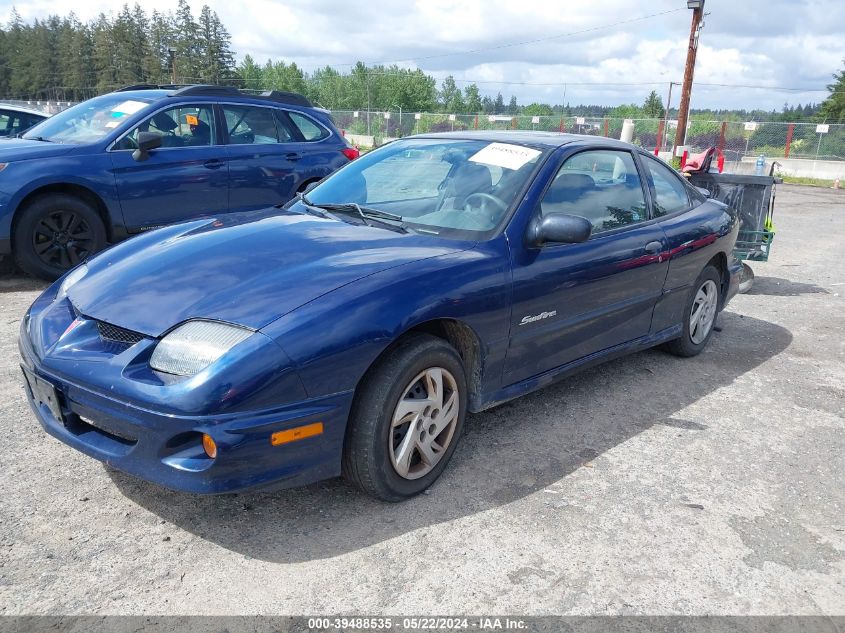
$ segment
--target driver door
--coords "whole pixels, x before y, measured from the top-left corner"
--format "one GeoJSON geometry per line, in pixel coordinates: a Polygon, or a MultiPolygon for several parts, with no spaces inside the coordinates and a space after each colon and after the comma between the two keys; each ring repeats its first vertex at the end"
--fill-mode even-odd
{"type": "Polygon", "coordinates": [[[588,218],[594,227],[589,241],[572,244],[546,244],[537,249],[513,249],[513,306],[509,347],[505,370],[505,384],[512,384],[648,335],[655,305],[661,295],[668,268],[667,239],[659,224],[650,220],[645,189],[632,152],[602,149],[579,152],[566,159],[541,200],[537,213],[564,213],[588,218]]]}
{"type": "Polygon", "coordinates": [[[228,211],[228,164],[224,146],[219,144],[212,104],[180,104],[154,114],[120,139],[113,147],[110,153],[125,224],[131,232],[172,223],[196,217],[228,211]],[[146,160],[137,160],[133,156],[138,132],[152,132],[162,135],[162,146],[149,152],[146,160]]]}

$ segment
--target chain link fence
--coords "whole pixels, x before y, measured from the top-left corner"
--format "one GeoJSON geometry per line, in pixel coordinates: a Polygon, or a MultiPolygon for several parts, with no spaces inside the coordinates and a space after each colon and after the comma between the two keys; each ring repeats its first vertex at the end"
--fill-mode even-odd
{"type": "MultiPolygon", "coordinates": [[[[354,138],[359,137],[376,145],[393,138],[423,133],[471,130],[532,130],[600,136],[620,139],[626,119],[595,117],[509,115],[478,115],[368,111],[331,111],[338,126],[354,138]]],[[[845,124],[714,121],[692,120],[688,125],[686,145],[691,154],[712,147],[721,148],[729,161],[763,154],[769,159],[786,158],[845,161],[845,124]]],[[[658,119],[633,119],[633,143],[647,150],[671,151],[676,132],[677,121],[658,119]]]]}
{"type": "MultiPolygon", "coordinates": [[[[337,125],[353,143],[365,147],[376,146],[394,138],[424,133],[471,130],[531,130],[601,136],[620,139],[626,119],[599,117],[463,114],[336,110],[331,112],[337,125]]],[[[692,119],[688,125],[686,145],[690,153],[702,152],[709,147],[719,147],[724,153],[727,161],[739,164],[742,160],[763,155],[769,160],[808,159],[815,161],[845,161],[845,124],[833,124],[770,122],[707,121],[692,119]]],[[[676,132],[677,121],[660,119],[632,119],[633,133],[631,142],[650,151],[671,152],[676,132]]],[[[2,102],[40,110],[52,115],[70,106],[73,102],[4,100],[2,102]]]]}

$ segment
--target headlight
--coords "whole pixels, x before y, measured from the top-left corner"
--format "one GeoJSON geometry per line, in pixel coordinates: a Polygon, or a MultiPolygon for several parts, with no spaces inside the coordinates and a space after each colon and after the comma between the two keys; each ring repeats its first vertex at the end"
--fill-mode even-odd
{"type": "Polygon", "coordinates": [[[153,369],[170,374],[185,376],[193,376],[208,366],[236,345],[252,335],[253,331],[245,328],[212,321],[195,320],[187,322],[167,334],[157,345],[150,360],[150,365],[153,369]]]}
{"type": "Polygon", "coordinates": [[[56,294],[55,300],[59,300],[64,298],[71,287],[77,283],[87,275],[88,269],[87,264],[81,264],[70,272],[63,280],[56,294]]]}

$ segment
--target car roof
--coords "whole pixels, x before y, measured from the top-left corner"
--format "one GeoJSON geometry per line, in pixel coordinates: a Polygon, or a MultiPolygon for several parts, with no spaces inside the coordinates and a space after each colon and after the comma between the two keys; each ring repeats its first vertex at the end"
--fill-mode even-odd
{"type": "MultiPolygon", "coordinates": [[[[315,106],[276,100],[260,94],[240,93],[222,93],[217,94],[213,92],[192,94],[180,94],[181,89],[193,87],[192,86],[178,87],[123,89],[107,94],[123,96],[128,100],[134,99],[152,103],[157,102],[169,97],[174,98],[175,102],[195,101],[199,100],[205,102],[232,101],[265,105],[283,106],[296,109],[315,110],[329,112],[315,106]]],[[[195,86],[199,89],[204,86],[195,86]]]]}
{"type": "Polygon", "coordinates": [[[0,102],[0,109],[9,110],[30,114],[38,115],[47,118],[51,115],[48,113],[31,108],[24,107],[11,104],[5,103],[0,102]]]}
{"type": "Polygon", "coordinates": [[[497,142],[554,148],[577,142],[587,142],[591,145],[630,149],[635,146],[615,139],[591,135],[582,135],[566,133],[539,131],[501,130],[474,130],[472,131],[463,131],[421,134],[405,138],[430,138],[453,139],[476,140],[490,142],[497,142]]]}

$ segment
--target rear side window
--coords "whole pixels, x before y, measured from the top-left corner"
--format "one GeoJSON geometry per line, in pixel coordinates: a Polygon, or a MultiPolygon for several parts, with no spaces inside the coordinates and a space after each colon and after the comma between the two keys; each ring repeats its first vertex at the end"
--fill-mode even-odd
{"type": "Polygon", "coordinates": [[[293,140],[288,130],[277,125],[271,108],[228,105],[223,105],[222,108],[228,131],[229,143],[237,145],[250,144],[270,144],[290,142],[293,140]]]}
{"type": "Polygon", "coordinates": [[[653,216],[660,217],[686,209],[690,206],[689,198],[686,187],[674,171],[651,158],[643,156],[642,161],[651,180],[655,194],[653,216]]]}
{"type": "Polygon", "coordinates": [[[323,127],[318,125],[307,117],[295,112],[288,112],[291,119],[297,127],[306,141],[315,141],[320,140],[328,136],[328,131],[323,127]]]}
{"type": "Polygon", "coordinates": [[[42,117],[21,112],[1,110],[0,113],[0,136],[13,136],[26,130],[42,120],[42,117]]]}

